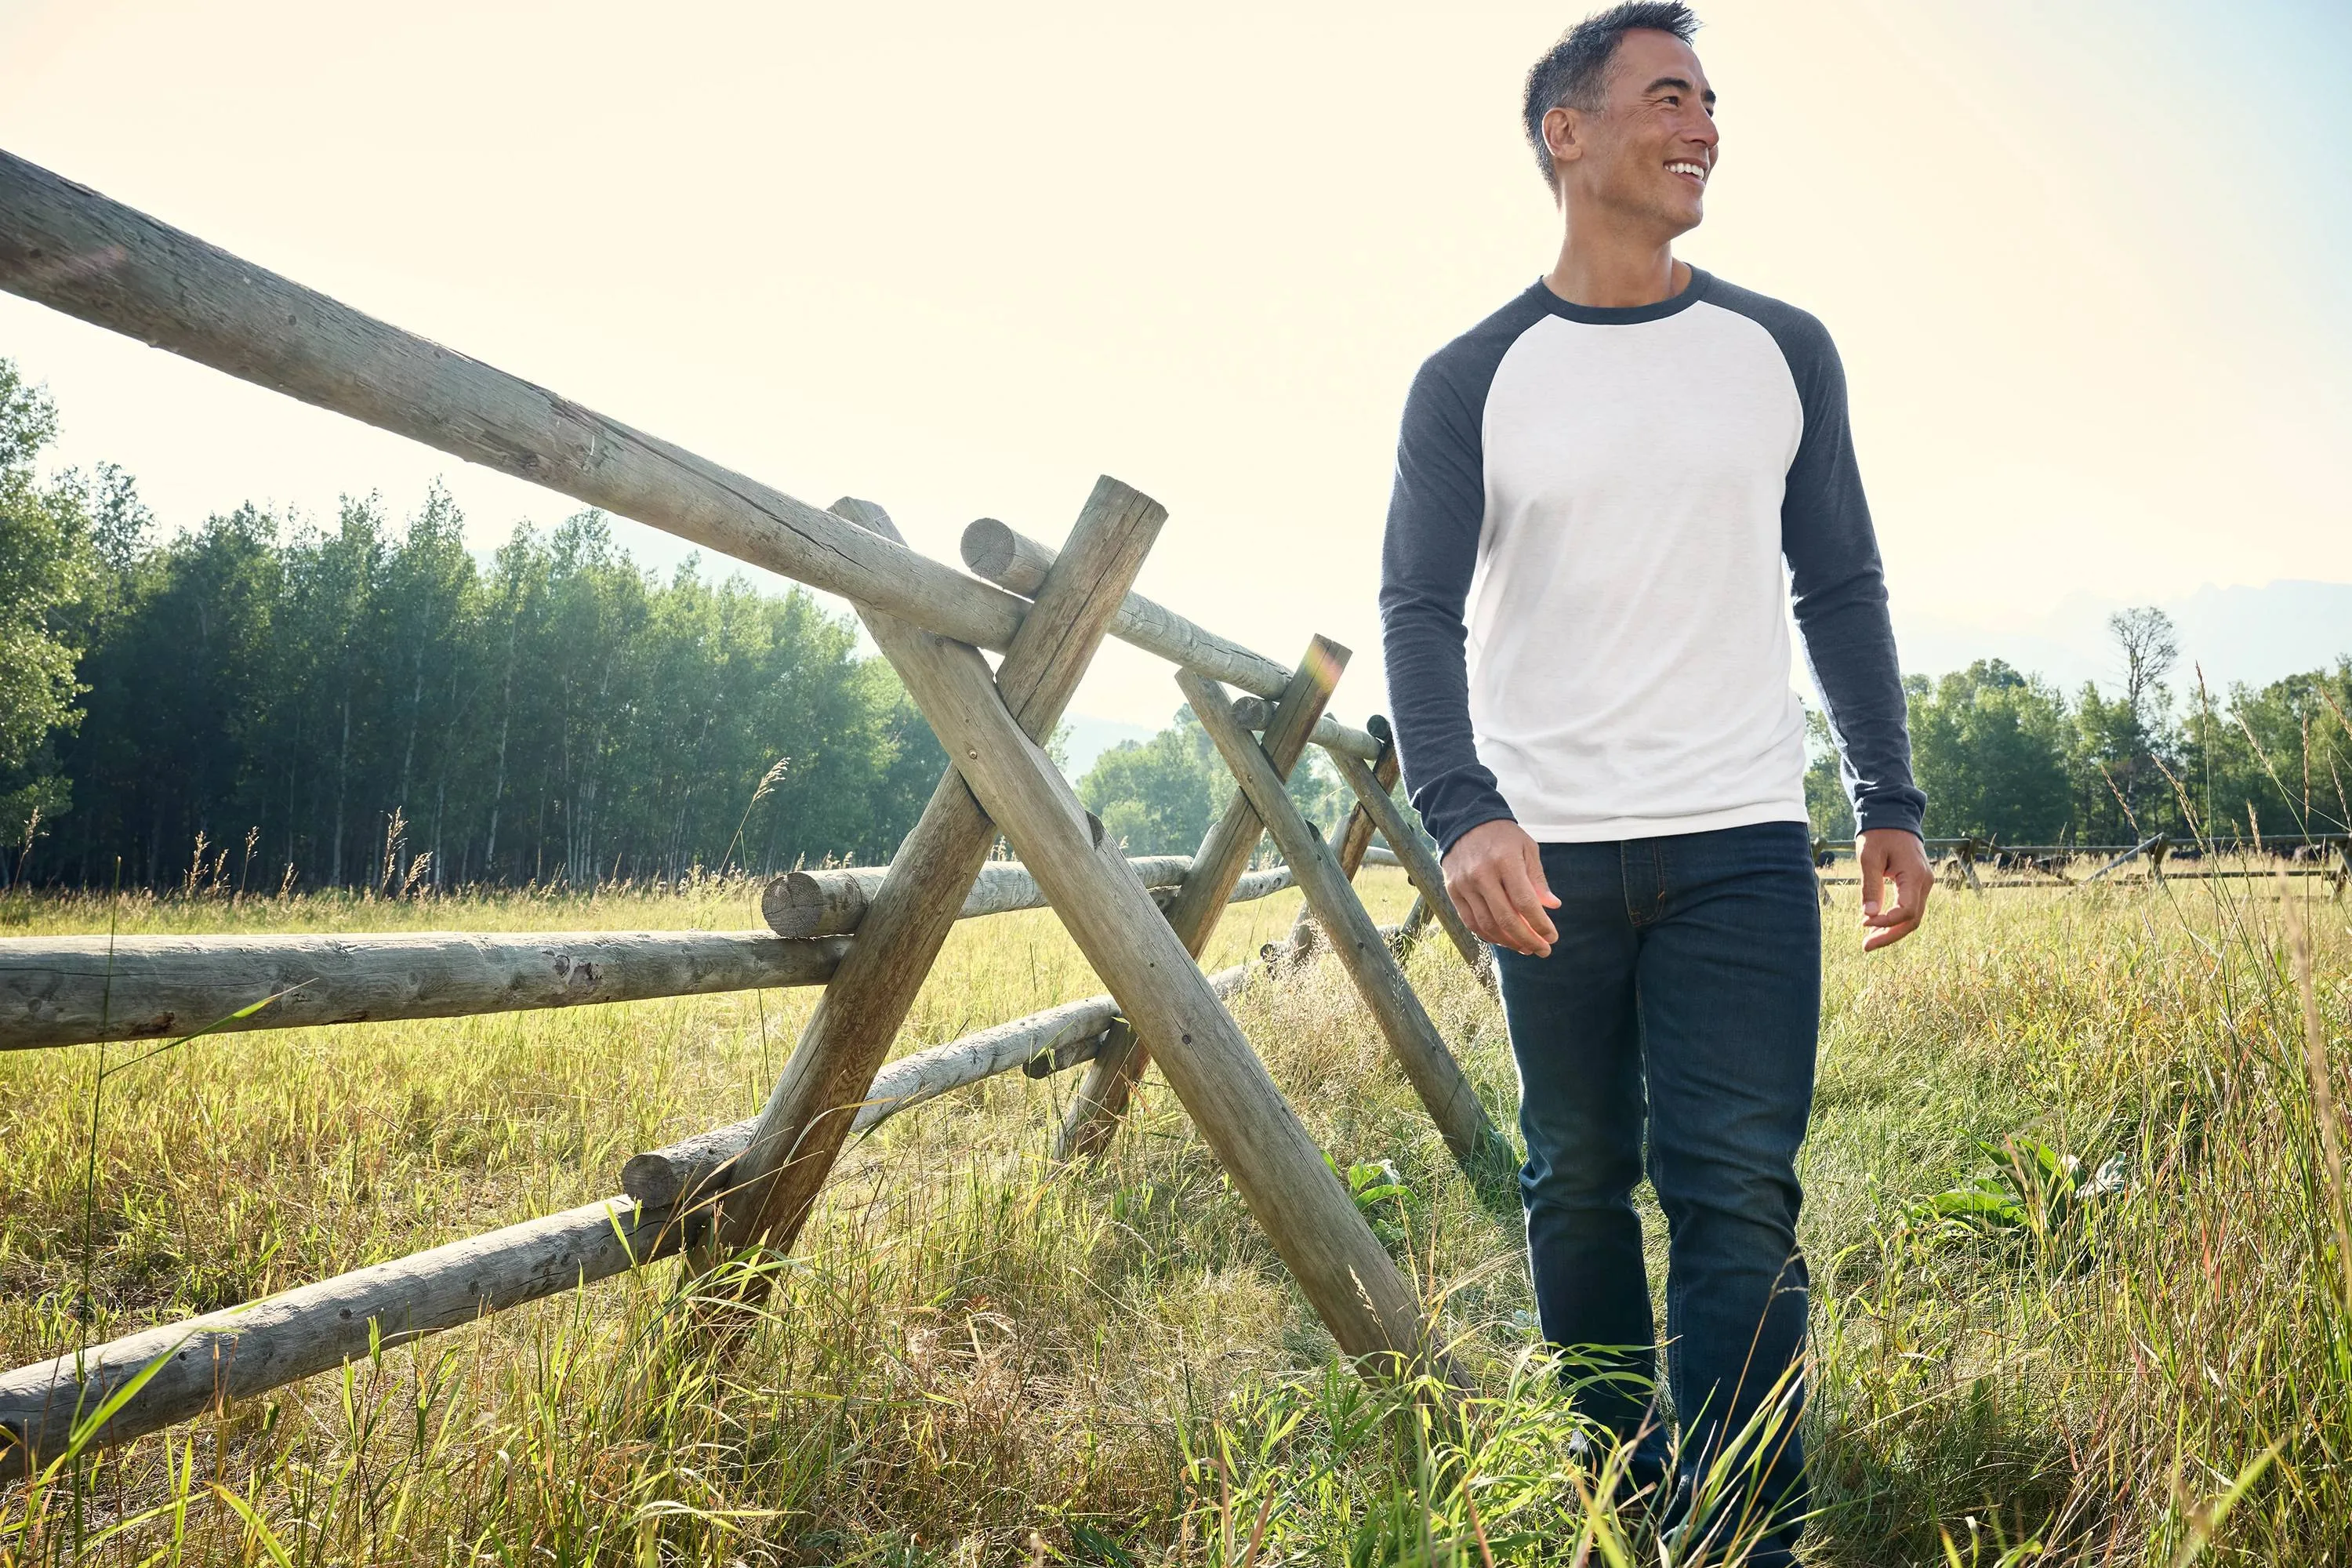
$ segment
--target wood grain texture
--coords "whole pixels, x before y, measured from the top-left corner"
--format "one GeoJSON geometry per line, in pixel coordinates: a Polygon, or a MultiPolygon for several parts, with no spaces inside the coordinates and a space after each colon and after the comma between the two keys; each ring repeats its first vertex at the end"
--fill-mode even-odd
{"type": "Polygon", "coordinates": [[[989,648],[1006,648],[1024,613],[1015,597],[757,482],[497,369],[376,320],[23,160],[0,152],[0,288],[257,384],[676,534],[704,547],[891,612],[940,633],[989,648]]]}
{"type": "MultiPolygon", "coordinates": [[[[1219,636],[1140,595],[1129,594],[1111,625],[1110,635],[1186,668],[1268,699],[1281,697],[1293,673],[1273,660],[1219,636]]],[[[1024,595],[1034,593],[1055,560],[1055,552],[993,519],[981,519],[967,526],[961,544],[964,561],[974,574],[1024,595]]],[[[1327,718],[1318,721],[1316,743],[1346,748],[1370,761],[1378,754],[1378,744],[1370,734],[1327,718]]],[[[1268,708],[1255,697],[1252,729],[1264,729],[1268,708]]]]}
{"type": "MultiPolygon", "coordinates": [[[[795,870],[770,879],[762,890],[760,903],[763,921],[777,935],[798,939],[854,932],[887,871],[886,867],[795,870]]],[[[995,861],[984,865],[957,914],[958,921],[1045,907],[1046,900],[1024,868],[1014,862],[995,861]]],[[[1191,856],[1157,856],[1130,860],[1146,887],[1171,894],[1191,870],[1191,856]]]]}
{"type": "MultiPolygon", "coordinates": [[[[952,763],[860,917],[860,937],[829,984],[762,1110],[760,1130],[735,1163],[731,1194],[723,1206],[719,1236],[729,1245],[792,1246],[863,1103],[998,834],[959,775],[952,763]]],[[[1066,564],[1050,574],[1012,640],[995,679],[1018,723],[1036,736],[1050,735],[1167,514],[1157,502],[1107,477],[1098,481],[1073,530],[1066,564]]],[[[896,532],[879,507],[845,500],[841,509],[860,527],[896,532]]],[[[877,642],[911,624],[861,605],[877,642]]]]}
{"type": "Polygon", "coordinates": [[[253,1016],[224,1026],[224,1032],[486,1014],[825,983],[852,944],[844,937],[798,942],[753,931],[517,933],[432,932],[357,936],[43,937],[0,940],[0,1050],[58,1047],[100,1040],[167,1039],[203,1029],[264,998],[278,998],[253,1016]]]}
{"type": "Polygon", "coordinates": [[[1452,903],[1438,860],[1396,805],[1388,787],[1383,787],[1374,771],[1345,753],[1331,753],[1332,762],[1402,865],[1414,888],[1465,962],[1475,972],[1484,969],[1486,952],[1452,903]]]}
{"type": "MultiPolygon", "coordinates": [[[[1351,879],[1365,862],[1377,825],[1370,813],[1360,805],[1350,810],[1339,830],[1335,858],[1345,875],[1351,879]]],[[[1385,789],[1393,789],[1400,772],[1399,760],[1392,745],[1383,744],[1379,761],[1371,767],[1370,776],[1385,789]]],[[[1329,753],[1360,766],[1360,761],[1344,752],[1329,753]]]]}
{"type": "MultiPolygon", "coordinates": [[[[1193,859],[1196,871],[1169,910],[1170,923],[1188,951],[1197,959],[1213,934],[1225,901],[1219,890],[1239,877],[1264,837],[1264,826],[1248,797],[1237,790],[1223,814],[1212,825],[1193,859]]],[[[1067,1107],[1055,1146],[1056,1159],[1097,1157],[1108,1147],[1150,1062],[1153,1043],[1144,1032],[1129,1028],[1106,1042],[1067,1107]]],[[[1268,748],[1275,767],[1285,778],[1302,753],[1350,656],[1347,648],[1320,636],[1314,637],[1271,717],[1268,748]]]]}
{"type": "Polygon", "coordinates": [[[1331,948],[1349,972],[1394,1054],[1459,1163],[1475,1177],[1485,1179],[1509,1152],[1372,921],[1324,844],[1304,819],[1258,742],[1235,721],[1223,689],[1186,670],[1177,678],[1207,734],[1223,756],[1283,851],[1331,948]]]}
{"type": "MultiPolygon", "coordinates": [[[[751,1138],[754,1118],[634,1158],[623,1168],[624,1194],[280,1293],[259,1302],[137,1332],[93,1348],[81,1360],[66,1356],[0,1374],[0,1481],[21,1473],[26,1454],[53,1457],[68,1441],[76,1411],[93,1412],[147,1364],[163,1362],[156,1375],[94,1437],[95,1447],[113,1446],[202,1415],[227,1398],[247,1398],[368,1355],[372,1321],[387,1348],[668,1256],[693,1237],[690,1226],[671,1223],[680,1197],[724,1184],[722,1172],[751,1138]]],[[[855,1125],[861,1131],[887,1117],[1050,1051],[1063,1068],[1088,1058],[1085,1048],[1118,1016],[1116,1004],[1105,994],[1034,1015],[904,1058],[880,1075],[855,1125]]],[[[1237,965],[1212,978],[1220,995],[1246,984],[1250,969],[1237,965]]]]}
{"type": "MultiPolygon", "coordinates": [[[[1343,875],[1351,882],[1370,851],[1374,824],[1370,813],[1360,802],[1334,826],[1327,842],[1343,875]]],[[[1380,742],[1379,759],[1372,766],[1373,776],[1393,785],[1399,772],[1399,760],[1382,716],[1373,715],[1367,727],[1380,742]]],[[[1289,936],[1289,947],[1303,953],[1312,942],[1312,912],[1303,900],[1289,936]]],[[[1326,752],[1338,758],[1344,752],[1326,752]]],[[[1242,718],[1236,703],[1236,719],[1242,718]]]]}
{"type": "MultiPolygon", "coordinates": [[[[1106,994],[1054,1007],[912,1054],[888,1065],[875,1079],[867,1100],[857,1111],[851,1131],[857,1134],[929,1100],[1046,1058],[1056,1072],[1091,1061],[1103,1034],[1118,1020],[1118,1005],[1106,994]]],[[[727,1167],[747,1144],[758,1122],[756,1116],[635,1155],[622,1168],[624,1193],[649,1210],[677,1209],[688,1194],[723,1192],[733,1180],[727,1167]]],[[[1255,972],[1251,965],[1234,965],[1210,977],[1211,989],[1223,999],[1241,991],[1255,972]]]]}
{"type": "Polygon", "coordinates": [[[667,1250],[661,1214],[616,1196],[308,1285],[252,1303],[134,1333],[84,1351],[0,1374],[0,1480],[58,1455],[68,1444],[77,1413],[94,1415],[113,1393],[152,1363],[157,1372],[95,1436],[98,1447],[119,1444],[203,1414],[226,1400],[246,1398],[369,1355],[373,1323],[386,1348],[620,1273],[667,1250]]]}
{"type": "Polygon", "coordinates": [[[1451,1379],[1452,1370],[1425,1343],[1419,1302],[1171,926],[1055,767],[1008,710],[978,653],[877,616],[868,624],[960,771],[1045,889],[1058,915],[1137,1029],[1156,1040],[1164,1072],[1196,1125],[1346,1354],[1370,1359],[1374,1374],[1392,1375],[1424,1365],[1451,1379]]]}
{"type": "MultiPolygon", "coordinates": [[[[1313,739],[1317,744],[1369,761],[1376,760],[1383,742],[1368,728],[1360,730],[1327,718],[1319,722],[1313,739]]],[[[1232,706],[1235,720],[1251,731],[1264,731],[1272,718],[1273,709],[1267,700],[1254,695],[1234,698],[1232,706]]]]}

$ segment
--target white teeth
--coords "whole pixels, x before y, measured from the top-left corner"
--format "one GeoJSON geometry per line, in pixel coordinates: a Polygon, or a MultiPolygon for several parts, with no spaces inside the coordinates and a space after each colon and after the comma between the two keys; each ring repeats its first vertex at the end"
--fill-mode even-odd
{"type": "Polygon", "coordinates": [[[1667,164],[1669,172],[1689,174],[1704,183],[1706,176],[1706,170],[1696,163],[1678,162],[1667,164]]]}

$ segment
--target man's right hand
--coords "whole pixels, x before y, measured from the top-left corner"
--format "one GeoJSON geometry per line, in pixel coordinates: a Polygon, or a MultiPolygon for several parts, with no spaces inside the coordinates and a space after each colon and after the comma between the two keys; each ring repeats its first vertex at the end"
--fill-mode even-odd
{"type": "Polygon", "coordinates": [[[1560,901],[1548,888],[1536,843],[1514,820],[1495,818],[1465,832],[1444,855],[1443,868],[1446,889],[1469,929],[1486,942],[1531,956],[1547,957],[1559,934],[1545,910],[1560,907],[1560,901]]]}

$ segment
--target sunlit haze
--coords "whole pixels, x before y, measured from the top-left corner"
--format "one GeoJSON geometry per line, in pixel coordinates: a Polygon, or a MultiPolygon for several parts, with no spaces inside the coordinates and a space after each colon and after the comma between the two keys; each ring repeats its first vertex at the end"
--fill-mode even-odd
{"type": "MultiPolygon", "coordinates": [[[[1376,565],[1400,403],[1418,362],[1549,267],[1558,230],[1516,121],[1527,63],[1587,5],[803,6],[165,5],[146,0],[0,0],[0,145],[274,269],[821,504],[849,492],[882,501],[919,547],[952,560],[961,525],[986,514],[1056,541],[1098,472],[1118,475],[1171,508],[1143,590],[1286,660],[1320,630],[1357,650],[1336,707],[1352,718],[1380,705],[1376,565]]],[[[2352,579],[2352,309],[2336,277],[2352,229],[2341,79],[2352,64],[2352,7],[2319,5],[1712,3],[1696,46],[1721,96],[1722,162],[1685,259],[1814,310],[1839,340],[1895,609],[1991,626],[2086,590],[2128,601],[2284,578],[2352,579]]],[[[484,547],[572,503],[5,296],[0,348],[63,406],[59,463],[121,462],[173,528],[252,499],[331,521],[339,492],[379,491],[399,517],[443,474],[484,547]]],[[[1161,723],[1180,700],[1164,664],[1121,649],[1106,655],[1074,706],[1099,718],[1161,723]]],[[[687,550],[648,529],[617,527],[638,560],[667,568],[687,550]]]]}

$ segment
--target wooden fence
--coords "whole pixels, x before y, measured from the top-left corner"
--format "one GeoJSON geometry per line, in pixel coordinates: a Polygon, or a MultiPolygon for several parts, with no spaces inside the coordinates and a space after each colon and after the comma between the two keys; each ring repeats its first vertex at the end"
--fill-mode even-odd
{"type": "MultiPolygon", "coordinates": [[[[2352,836],[2311,834],[2198,841],[2178,847],[2170,835],[2158,832],[2130,845],[2005,846],[1983,837],[1928,838],[1925,842],[1943,882],[1975,892],[2008,888],[2077,887],[2099,884],[2137,861],[2148,881],[2268,879],[2282,876],[2326,877],[2339,900],[2352,886],[2352,836]],[[2203,865],[2207,855],[2272,859],[2268,867],[2203,865]],[[2192,868],[2166,869],[2176,850],[2192,868]],[[2088,858],[2098,863],[2085,873],[2081,863],[2088,858]]],[[[1830,885],[1855,885],[1860,877],[1831,875],[1827,869],[1839,852],[1853,853],[1854,841],[1815,838],[1813,848],[1826,902],[1830,885]]]]}
{"type": "Polygon", "coordinates": [[[986,519],[965,532],[965,573],[906,549],[881,508],[850,499],[822,510],[280,278],[20,159],[0,152],[0,288],[233,374],[568,495],[849,599],[947,750],[952,764],[889,867],[790,875],[764,889],[764,930],[740,931],[19,940],[0,943],[0,1049],[183,1036],[210,1027],[268,1028],[551,1007],[783,985],[823,985],[819,1003],[759,1116],[629,1160],[616,1196],[190,1321],[149,1330],[0,1375],[0,1474],[54,1465],[403,1342],[689,1249],[703,1263],[757,1248],[790,1248],[848,1135],[936,1095],[1003,1071],[1087,1069],[1056,1146],[1068,1158],[1101,1149],[1148,1058],[1162,1072],[1343,1351],[1375,1377],[1454,1376],[1423,1321],[1421,1303],[1275,1085],[1223,1005],[1252,971],[1204,974],[1196,963],[1226,905],[1297,883],[1316,922],[1293,933],[1294,952],[1316,931],[1341,962],[1457,1160],[1484,1178],[1509,1155],[1391,951],[1435,921],[1474,964],[1480,953],[1448,901],[1433,859],[1390,796],[1396,765],[1385,724],[1351,728],[1325,713],[1349,652],[1319,637],[1290,668],[1129,591],[1166,514],[1150,497],[1101,479],[1059,552],[986,519]],[[1232,800],[1193,857],[1129,861],[1040,750],[1105,635],[1164,657],[1236,781],[1232,800]],[[1043,905],[1060,915],[1108,992],[884,1065],[915,996],[956,921],[1043,905]],[[1306,824],[1282,783],[1307,744],[1322,745],[1359,799],[1326,839],[1306,824]],[[1400,932],[1375,929],[1350,884],[1377,829],[1416,887],[1415,912],[1400,932]],[[1247,869],[1269,833],[1286,863],[1272,872],[1247,869]],[[991,862],[1001,836],[1021,863],[991,862]]]}

